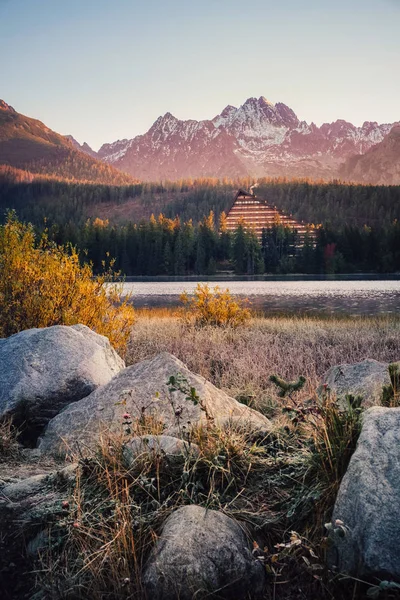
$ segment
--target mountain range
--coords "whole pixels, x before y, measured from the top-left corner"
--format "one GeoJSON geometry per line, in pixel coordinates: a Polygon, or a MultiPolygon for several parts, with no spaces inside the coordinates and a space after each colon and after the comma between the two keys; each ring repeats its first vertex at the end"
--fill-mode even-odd
{"type": "MultiPolygon", "coordinates": [[[[364,154],[384,141],[396,123],[380,124],[376,122],[365,122],[360,128],[342,119],[319,126],[299,120],[294,111],[283,103],[273,104],[264,98],[250,98],[239,107],[228,106],[212,120],[179,120],[169,112],[157,119],[148,132],[130,139],[119,140],[102,146],[97,154],[100,159],[142,180],[178,179],[184,177],[208,177],[267,176],[304,177],[330,179],[338,177],[378,183],[400,183],[398,168],[387,170],[381,166],[370,173],[360,173],[360,166],[353,172],[354,157],[364,154]]],[[[400,155],[390,157],[399,165],[400,155]]]]}
{"type": "Polygon", "coordinates": [[[380,143],[373,146],[364,154],[350,157],[342,167],[340,171],[341,178],[345,180],[354,180],[361,183],[369,183],[400,184],[400,126],[394,126],[386,137],[380,143]]]}
{"type": "Polygon", "coordinates": [[[55,176],[61,178],[119,185],[133,183],[138,180],[151,181],[206,177],[233,178],[248,176],[322,179],[327,180],[335,179],[374,184],[400,184],[400,122],[382,124],[366,121],[360,128],[342,119],[319,126],[299,120],[294,111],[283,103],[274,104],[262,97],[247,99],[241,107],[228,106],[212,120],[179,120],[169,112],[159,117],[145,134],[105,144],[96,152],[86,143],[81,145],[71,136],[63,136],[51,130],[42,123],[18,113],[4,101],[0,101],[0,163],[32,172],[55,176]]]}

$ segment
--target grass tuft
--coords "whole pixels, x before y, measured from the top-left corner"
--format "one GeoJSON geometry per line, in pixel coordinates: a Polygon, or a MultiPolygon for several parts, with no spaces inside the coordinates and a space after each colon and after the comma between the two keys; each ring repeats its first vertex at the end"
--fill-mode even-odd
{"type": "Polygon", "coordinates": [[[0,462],[11,462],[20,458],[21,454],[21,447],[18,440],[20,433],[17,427],[14,426],[12,417],[5,417],[0,423],[0,462]]]}

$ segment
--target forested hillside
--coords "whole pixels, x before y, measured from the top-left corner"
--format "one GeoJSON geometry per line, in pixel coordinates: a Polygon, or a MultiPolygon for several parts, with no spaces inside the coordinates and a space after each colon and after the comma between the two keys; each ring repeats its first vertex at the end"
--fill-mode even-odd
{"type": "Polygon", "coordinates": [[[82,181],[118,185],[129,184],[135,181],[132,176],[122,173],[111,166],[104,163],[75,148],[71,141],[48,128],[41,122],[18,113],[10,106],[0,99],[0,165],[6,165],[27,171],[33,174],[47,175],[71,181],[82,181]]]}
{"type": "Polygon", "coordinates": [[[400,187],[342,185],[338,183],[315,184],[305,181],[259,180],[258,196],[299,220],[315,225],[316,244],[309,238],[303,247],[295,249],[297,242],[295,234],[278,223],[264,234],[261,245],[252,233],[240,227],[233,235],[224,231],[224,214],[230,209],[237,187],[250,187],[251,180],[223,181],[208,179],[161,183],[146,183],[120,187],[94,184],[70,183],[48,178],[31,180],[28,173],[4,168],[0,173],[0,211],[3,219],[7,209],[14,209],[21,220],[33,222],[38,229],[48,228],[51,236],[59,243],[71,242],[80,248],[82,255],[93,262],[95,270],[100,270],[107,253],[116,259],[116,267],[129,275],[173,275],[214,273],[218,270],[234,270],[238,273],[325,273],[362,271],[391,272],[400,270],[400,187]]]}
{"type": "Polygon", "coordinates": [[[257,193],[262,197],[268,198],[270,203],[278,206],[281,210],[293,214],[297,220],[301,220],[310,223],[328,224],[335,229],[347,226],[357,227],[368,226],[381,226],[390,224],[396,219],[400,219],[400,186],[380,186],[345,184],[339,182],[323,183],[313,183],[305,181],[292,181],[286,182],[261,180],[257,193]]]}
{"type": "MultiPolygon", "coordinates": [[[[158,183],[140,183],[124,186],[113,186],[101,184],[85,184],[77,182],[60,181],[53,177],[39,177],[23,171],[0,166],[0,208],[16,208],[20,216],[39,224],[45,218],[59,222],[72,221],[76,223],[89,217],[107,219],[114,224],[122,224],[128,221],[138,222],[162,211],[170,219],[178,215],[183,222],[192,219],[196,224],[213,209],[217,219],[222,211],[228,212],[238,187],[249,188],[253,181],[249,179],[226,180],[205,179],[158,183]]],[[[258,196],[299,220],[308,223],[328,225],[336,229],[344,227],[385,226],[400,218],[400,186],[381,186],[349,185],[338,182],[326,183],[313,183],[305,180],[295,181],[259,179],[256,191],[258,196]]]]}

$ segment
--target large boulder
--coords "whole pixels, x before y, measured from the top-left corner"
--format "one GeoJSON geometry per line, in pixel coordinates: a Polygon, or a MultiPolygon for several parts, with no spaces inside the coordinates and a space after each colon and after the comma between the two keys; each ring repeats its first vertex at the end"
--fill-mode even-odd
{"type": "Polygon", "coordinates": [[[320,392],[323,390],[323,384],[327,384],[331,392],[335,394],[340,404],[345,406],[345,396],[349,394],[355,396],[359,395],[363,397],[362,406],[367,408],[372,406],[381,404],[383,387],[391,384],[389,373],[388,364],[377,361],[373,359],[366,359],[361,362],[354,364],[343,364],[332,367],[327,371],[323,377],[320,392]]]}
{"type": "Polygon", "coordinates": [[[144,570],[143,581],[148,597],[154,600],[188,600],[213,597],[241,600],[251,597],[259,597],[262,593],[265,581],[264,566],[252,556],[247,538],[243,530],[237,522],[222,513],[194,505],[181,507],[171,514],[165,522],[160,536],[144,570]]]}
{"type": "Polygon", "coordinates": [[[356,450],[352,457],[347,471],[342,481],[336,501],[330,527],[331,547],[329,554],[330,566],[335,566],[342,572],[363,578],[374,576],[400,580],[400,408],[373,407],[364,413],[362,430],[356,450]]]}
{"type": "Polygon", "coordinates": [[[200,376],[193,373],[177,358],[167,353],[162,353],[151,359],[145,360],[123,370],[107,384],[96,390],[88,397],[71,405],[51,420],[39,443],[40,450],[44,452],[61,452],[66,449],[75,450],[79,442],[80,452],[86,452],[95,446],[102,432],[122,432],[125,412],[132,418],[144,419],[150,417],[164,424],[164,433],[176,437],[183,437],[183,433],[193,426],[199,424],[205,424],[212,418],[217,424],[219,419],[226,420],[227,417],[240,417],[244,423],[248,422],[265,430],[270,430],[270,422],[263,415],[238,402],[200,376]],[[179,373],[184,377],[189,387],[195,388],[200,401],[195,401],[187,398],[188,394],[180,391],[168,392],[167,380],[179,373]]]}
{"type": "Polygon", "coordinates": [[[112,348],[107,338],[97,334],[84,325],[56,326],[47,328],[26,330],[5,339],[0,339],[0,418],[12,414],[17,424],[23,423],[28,437],[35,438],[47,422],[69,404],[77,401],[88,395],[98,387],[105,384],[125,366],[123,361],[112,348]]]}

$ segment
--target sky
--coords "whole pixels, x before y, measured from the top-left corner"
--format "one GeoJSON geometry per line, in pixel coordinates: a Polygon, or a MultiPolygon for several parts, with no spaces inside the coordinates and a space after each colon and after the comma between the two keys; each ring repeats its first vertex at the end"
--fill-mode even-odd
{"type": "Polygon", "coordinates": [[[0,97],[21,113],[39,119],[59,133],[73,135],[80,143],[87,141],[96,151],[101,144],[145,133],[160,115],[170,112],[180,119],[209,119],[219,114],[226,105],[240,106],[247,98],[263,96],[273,102],[283,102],[292,108],[300,119],[319,124],[342,118],[360,126],[364,121],[392,122],[400,120],[400,0],[66,0],[0,0],[0,97]]]}

